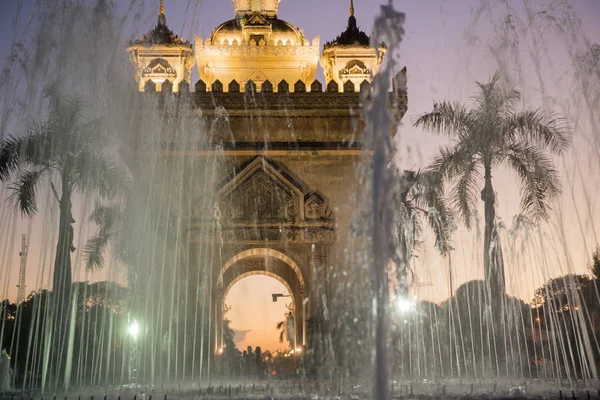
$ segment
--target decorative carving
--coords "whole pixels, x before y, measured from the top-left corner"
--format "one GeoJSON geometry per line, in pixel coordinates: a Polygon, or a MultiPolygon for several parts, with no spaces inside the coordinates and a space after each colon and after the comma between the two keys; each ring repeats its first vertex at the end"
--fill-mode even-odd
{"type": "Polygon", "coordinates": [[[248,80],[245,85],[245,92],[251,93],[255,93],[256,91],[256,83],[252,80],[248,80]]]}
{"type": "Polygon", "coordinates": [[[155,82],[151,80],[147,80],[144,85],[144,92],[156,92],[156,86],[155,82]]]}
{"type": "Polygon", "coordinates": [[[187,81],[183,81],[178,84],[178,91],[181,93],[189,93],[190,91],[190,85],[187,81]]]}
{"type": "Polygon", "coordinates": [[[195,87],[195,91],[199,93],[205,93],[207,89],[206,83],[202,80],[200,79],[196,82],[195,87]]]}
{"type": "Polygon", "coordinates": [[[290,183],[282,181],[280,177],[275,174],[272,167],[259,163],[262,159],[259,158],[235,177],[220,195],[220,207],[224,212],[224,218],[228,221],[235,223],[245,223],[253,225],[264,223],[292,223],[300,217],[300,196],[298,192],[293,190],[290,183]]]}
{"type": "Polygon", "coordinates": [[[322,86],[321,82],[316,79],[315,79],[311,85],[311,92],[313,93],[318,92],[322,92],[322,86]]]}
{"type": "Polygon", "coordinates": [[[168,28],[166,24],[166,20],[164,14],[160,14],[158,20],[158,24],[149,32],[140,39],[129,42],[129,47],[133,47],[137,46],[141,47],[162,46],[192,48],[192,44],[189,42],[181,38],[168,28]]]}
{"type": "Polygon", "coordinates": [[[261,92],[264,92],[269,93],[273,92],[273,85],[269,80],[265,80],[261,85],[261,92]]]}
{"type": "Polygon", "coordinates": [[[370,85],[369,81],[365,79],[365,80],[362,81],[360,85],[360,91],[361,93],[369,90],[370,89],[370,85]]]}
{"type": "Polygon", "coordinates": [[[347,92],[351,93],[355,92],[355,84],[350,80],[348,80],[344,83],[343,88],[344,92],[349,93],[347,92]]]}
{"type": "Polygon", "coordinates": [[[228,86],[228,91],[231,93],[235,93],[240,92],[240,86],[238,82],[235,79],[231,81],[228,86]]]}
{"type": "Polygon", "coordinates": [[[330,80],[327,85],[327,92],[338,92],[339,90],[338,84],[336,81],[332,80],[330,80]]]}
{"type": "Polygon", "coordinates": [[[272,180],[263,172],[258,172],[250,179],[249,179],[238,189],[239,193],[233,193],[231,197],[231,202],[230,206],[227,210],[227,215],[231,220],[253,221],[257,223],[275,221],[292,222],[298,213],[294,206],[294,199],[291,194],[282,189],[282,187],[272,180]]]}
{"type": "Polygon", "coordinates": [[[307,219],[318,219],[324,217],[325,213],[324,214],[325,207],[324,202],[316,196],[311,196],[305,203],[305,215],[307,219]]]}
{"type": "Polygon", "coordinates": [[[369,76],[371,74],[371,70],[367,67],[363,61],[357,60],[353,60],[348,62],[346,66],[340,72],[340,76],[355,75],[365,75],[369,76]]]}
{"type": "Polygon", "coordinates": [[[223,92],[223,85],[218,79],[214,81],[212,85],[212,92],[219,93],[223,92]]]}
{"type": "MultiPolygon", "coordinates": [[[[295,112],[299,110],[312,110],[312,115],[320,113],[326,114],[331,110],[344,111],[348,116],[350,109],[361,111],[361,97],[359,93],[340,93],[334,97],[329,93],[292,93],[287,95],[289,89],[287,82],[281,81],[278,86],[278,93],[266,93],[262,96],[244,97],[242,93],[238,96],[218,93],[213,90],[213,93],[196,93],[195,100],[197,106],[204,110],[212,110],[216,106],[222,106],[229,110],[242,110],[251,114],[253,108],[264,110],[280,110],[284,107],[295,112]]],[[[403,105],[401,111],[406,112],[407,94],[404,90],[389,94],[390,106],[396,114],[398,104],[403,105]]],[[[328,90],[338,86],[334,81],[329,81],[328,90]]]]}
{"type": "Polygon", "coordinates": [[[210,136],[214,143],[221,143],[225,141],[233,141],[233,134],[231,130],[228,114],[224,107],[217,107],[214,112],[215,112],[215,117],[212,122],[210,128],[210,136]]]}
{"type": "Polygon", "coordinates": [[[306,87],[305,83],[301,80],[298,80],[294,85],[294,92],[298,93],[302,93],[306,92],[306,87]]]}
{"type": "Polygon", "coordinates": [[[289,84],[284,80],[282,80],[278,85],[278,92],[281,93],[289,93],[289,84]]]}
{"type": "Polygon", "coordinates": [[[333,230],[318,228],[307,228],[305,231],[305,240],[316,243],[332,243],[335,239],[333,230]]]}
{"type": "Polygon", "coordinates": [[[166,79],[161,85],[161,91],[167,93],[172,93],[173,91],[173,84],[170,80],[166,79]]]}
{"type": "Polygon", "coordinates": [[[156,58],[150,62],[146,68],[142,72],[142,77],[147,78],[162,78],[166,77],[175,78],[177,77],[177,73],[175,69],[171,67],[171,66],[165,59],[161,58],[156,58]]]}

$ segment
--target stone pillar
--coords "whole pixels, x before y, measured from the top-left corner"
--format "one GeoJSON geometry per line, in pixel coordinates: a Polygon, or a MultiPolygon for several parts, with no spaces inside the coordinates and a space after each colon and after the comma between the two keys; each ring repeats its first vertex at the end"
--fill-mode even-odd
{"type": "Polygon", "coordinates": [[[214,296],[214,314],[215,337],[215,346],[213,350],[215,354],[219,354],[219,350],[223,348],[223,324],[224,314],[223,310],[224,304],[224,295],[222,287],[217,287],[214,296]]]}
{"type": "Polygon", "coordinates": [[[326,284],[327,274],[326,268],[327,258],[325,252],[325,250],[322,245],[312,244],[308,254],[309,274],[308,312],[308,320],[319,319],[323,317],[323,307],[322,298],[326,291],[326,284]]]}
{"type": "Polygon", "coordinates": [[[320,377],[329,377],[333,371],[334,362],[328,323],[328,317],[330,312],[327,300],[327,285],[328,276],[327,272],[328,262],[328,250],[324,245],[312,244],[308,254],[309,273],[308,313],[307,330],[307,368],[309,373],[316,374],[320,377]]]}

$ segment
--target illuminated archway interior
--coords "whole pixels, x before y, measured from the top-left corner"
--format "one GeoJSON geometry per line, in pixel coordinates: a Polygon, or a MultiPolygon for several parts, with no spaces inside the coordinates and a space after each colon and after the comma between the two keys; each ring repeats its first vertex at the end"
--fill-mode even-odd
{"type": "Polygon", "coordinates": [[[260,346],[263,351],[268,350],[272,351],[288,348],[288,342],[279,343],[279,333],[276,328],[277,323],[284,320],[289,306],[293,306],[293,299],[290,295],[289,286],[274,274],[262,273],[251,273],[245,274],[232,282],[225,294],[225,304],[227,311],[223,318],[230,320],[230,327],[234,330],[236,346],[241,352],[249,346],[255,347],[260,346]],[[274,303],[272,294],[281,294],[285,297],[280,297],[274,303]]]}

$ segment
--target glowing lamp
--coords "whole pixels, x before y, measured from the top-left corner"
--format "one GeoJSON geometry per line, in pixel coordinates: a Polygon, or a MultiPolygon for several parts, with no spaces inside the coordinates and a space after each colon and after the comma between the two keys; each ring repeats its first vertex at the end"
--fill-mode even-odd
{"type": "Polygon", "coordinates": [[[396,301],[396,306],[398,310],[401,314],[405,314],[414,311],[415,307],[415,303],[409,299],[405,297],[398,297],[396,301]]]}
{"type": "Polygon", "coordinates": [[[139,329],[140,330],[138,322],[135,320],[133,320],[129,326],[128,329],[128,334],[134,339],[136,339],[139,333],[139,329]]]}

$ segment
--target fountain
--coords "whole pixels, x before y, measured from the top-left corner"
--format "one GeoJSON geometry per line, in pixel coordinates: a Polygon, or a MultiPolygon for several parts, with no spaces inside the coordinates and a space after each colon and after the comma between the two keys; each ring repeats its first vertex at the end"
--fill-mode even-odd
{"type": "Polygon", "coordinates": [[[9,391],[11,387],[12,371],[10,365],[10,359],[5,349],[4,348],[0,354],[0,393],[5,393],[9,391]]]}
{"type": "MultiPolygon", "coordinates": [[[[584,395],[598,389],[598,275],[578,276],[597,244],[595,194],[582,170],[598,171],[597,142],[593,133],[598,124],[598,50],[584,39],[571,8],[499,7],[482,0],[468,25],[466,74],[454,77],[471,93],[481,72],[469,58],[483,47],[492,54],[484,74],[499,70],[500,100],[514,87],[521,89],[523,101],[511,103],[509,111],[542,107],[534,117],[542,123],[543,110],[555,110],[568,117],[565,127],[582,131],[573,146],[587,140],[586,155],[579,161],[564,151],[555,159],[535,158],[544,165],[561,171],[564,195],[548,185],[540,188],[558,196],[547,223],[520,210],[512,182],[502,170],[493,170],[494,190],[487,184],[480,198],[498,209],[482,214],[477,178],[493,176],[473,168],[473,176],[453,190],[452,172],[435,172],[426,158],[415,166],[410,154],[413,115],[432,108],[433,119],[455,103],[420,104],[411,115],[407,92],[414,79],[404,52],[404,16],[390,4],[381,6],[371,36],[358,29],[362,16],[351,3],[347,26],[339,36],[323,45],[283,19],[285,9],[275,0],[233,0],[233,18],[217,26],[209,37],[187,40],[169,27],[179,5],[131,3],[129,10],[113,0],[96,0],[92,6],[69,1],[15,9],[14,41],[1,79],[0,178],[2,182],[0,296],[10,298],[14,238],[26,229],[31,238],[28,287],[35,291],[19,305],[0,303],[0,377],[0,393],[12,390],[26,396],[184,397],[373,398],[533,396],[584,395]],[[286,333],[290,344],[287,380],[272,373],[257,379],[234,375],[242,359],[233,343],[225,299],[236,282],[257,274],[278,280],[290,294],[286,333]],[[573,66],[558,82],[576,93],[555,91],[539,62],[549,55],[543,32],[549,30],[572,49],[573,66]],[[463,203],[449,201],[462,185],[472,196],[463,203]],[[585,244],[572,248],[573,222],[585,244]],[[428,283],[415,279],[428,273],[436,289],[425,295],[428,283]],[[463,215],[455,209],[468,210],[472,229],[462,227],[463,215]],[[540,290],[520,293],[521,285],[534,283],[540,290]],[[145,35],[130,34],[130,29],[144,29],[145,35]]],[[[535,198],[523,208],[541,207],[535,198]]],[[[538,129],[542,141],[553,133],[538,129]]]]}

